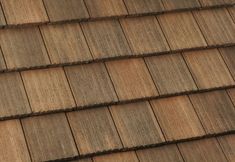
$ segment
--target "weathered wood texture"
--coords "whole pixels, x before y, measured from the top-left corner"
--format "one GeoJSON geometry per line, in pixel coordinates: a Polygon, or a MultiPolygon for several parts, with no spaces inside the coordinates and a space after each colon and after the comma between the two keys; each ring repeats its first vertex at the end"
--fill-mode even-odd
{"type": "Polygon", "coordinates": [[[136,152],[125,152],[121,153],[117,153],[106,155],[94,157],[93,160],[95,162],[139,162],[137,157],[135,153],[136,152]]]}
{"type": "Polygon", "coordinates": [[[224,153],[228,160],[232,162],[235,161],[235,136],[234,134],[230,134],[232,135],[221,136],[217,138],[222,148],[224,153]]]}
{"type": "Polygon", "coordinates": [[[190,8],[196,8],[200,7],[200,4],[198,0],[162,0],[163,4],[167,11],[168,10],[184,9],[187,8],[187,9],[190,8]]]}

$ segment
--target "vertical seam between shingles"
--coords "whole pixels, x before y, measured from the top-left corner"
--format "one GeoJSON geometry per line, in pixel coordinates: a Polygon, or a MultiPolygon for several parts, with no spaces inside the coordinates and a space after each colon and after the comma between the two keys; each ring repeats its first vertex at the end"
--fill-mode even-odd
{"type": "Polygon", "coordinates": [[[178,143],[175,144],[179,152],[180,156],[181,156],[183,161],[186,162],[186,161],[178,145],[178,143]]]}
{"type": "Polygon", "coordinates": [[[87,5],[86,0],[81,0],[83,1],[86,8],[87,12],[89,16],[89,18],[91,18],[91,14],[87,5]]]}
{"type": "Polygon", "coordinates": [[[6,23],[7,24],[8,24],[6,16],[4,11],[3,6],[0,0],[0,10],[2,10],[3,16],[6,23]]]}
{"type": "MultiPolygon", "coordinates": [[[[234,19],[231,13],[228,8],[227,6],[226,8],[225,8],[228,13],[229,14],[231,19],[232,19],[232,20],[235,25],[235,16],[234,19]]],[[[235,9],[235,4],[234,7],[235,9]]]]}
{"type": "Polygon", "coordinates": [[[3,58],[3,60],[5,64],[6,69],[8,69],[7,63],[5,57],[3,53],[3,51],[0,45],[0,51],[3,58]]]}
{"type": "Polygon", "coordinates": [[[134,150],[134,152],[137,158],[138,162],[141,162],[139,156],[138,158],[137,150],[134,150]]]}
{"type": "Polygon", "coordinates": [[[128,16],[129,14],[130,16],[129,11],[125,2],[125,0],[122,0],[123,3],[126,9],[127,13],[128,16]]]}
{"type": "Polygon", "coordinates": [[[44,8],[49,21],[50,23],[51,21],[47,10],[44,0],[42,0],[42,3],[44,8]]]}
{"type": "Polygon", "coordinates": [[[225,158],[227,161],[228,162],[229,162],[229,160],[224,151],[217,137],[215,137],[215,141],[216,140],[218,144],[220,149],[221,149],[222,152],[225,157],[225,158]]]}

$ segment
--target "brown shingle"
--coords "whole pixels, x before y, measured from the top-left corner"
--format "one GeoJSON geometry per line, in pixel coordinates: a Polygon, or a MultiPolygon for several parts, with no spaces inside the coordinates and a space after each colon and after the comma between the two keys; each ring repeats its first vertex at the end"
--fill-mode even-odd
{"type": "Polygon", "coordinates": [[[231,73],[235,80],[235,46],[232,47],[222,48],[219,49],[219,51],[220,51],[223,58],[229,69],[231,73]]]}
{"type": "Polygon", "coordinates": [[[210,6],[221,5],[225,4],[225,1],[223,0],[198,0],[201,2],[202,6],[210,6]]]}
{"type": "Polygon", "coordinates": [[[157,12],[161,12],[164,8],[162,4],[161,0],[124,0],[125,3],[128,10],[129,14],[139,14],[144,13],[157,12]]]}
{"type": "Polygon", "coordinates": [[[115,16],[126,15],[127,13],[123,0],[89,0],[84,0],[89,12],[90,16],[93,17],[106,17],[115,16]]]}
{"type": "Polygon", "coordinates": [[[95,162],[139,162],[137,157],[135,153],[136,152],[125,152],[121,153],[117,153],[106,155],[94,157],[93,160],[95,162]]]}
{"type": "Polygon", "coordinates": [[[217,49],[214,49],[210,50],[196,51],[184,53],[184,57],[194,78],[196,83],[200,90],[201,89],[206,89],[225,86],[233,85],[234,81],[226,65],[217,49]]]}
{"type": "Polygon", "coordinates": [[[30,107],[28,102],[27,98],[23,85],[20,75],[21,74],[14,72],[16,73],[9,73],[1,74],[0,77],[0,117],[11,116],[31,113],[30,107]]]}
{"type": "Polygon", "coordinates": [[[220,147],[215,138],[210,138],[212,139],[205,139],[194,141],[182,143],[178,144],[180,151],[185,161],[190,162],[218,162],[227,161],[220,147]]]}
{"type": "Polygon", "coordinates": [[[57,63],[55,64],[61,63],[81,61],[85,61],[93,59],[92,58],[89,49],[81,29],[80,25],[76,23],[72,23],[74,24],[54,25],[45,25],[41,27],[42,34],[52,63],[57,63]]]}
{"type": "Polygon", "coordinates": [[[159,25],[156,18],[154,17],[139,17],[135,18],[129,18],[121,19],[121,24],[128,40],[131,47],[135,55],[136,54],[142,54],[158,52],[168,51],[169,49],[168,45],[159,25]]]}
{"type": "Polygon", "coordinates": [[[48,21],[48,19],[42,0],[1,0],[3,8],[3,10],[6,16],[7,24],[14,25],[18,24],[31,23],[37,23],[44,22],[48,21]]]}
{"type": "Polygon", "coordinates": [[[19,120],[10,120],[6,121],[1,121],[0,124],[0,152],[1,156],[0,157],[0,161],[5,162],[29,162],[31,161],[24,137],[24,136],[21,125],[19,120]]]}
{"type": "Polygon", "coordinates": [[[124,145],[124,147],[133,147],[152,144],[160,143],[164,141],[164,138],[161,131],[153,112],[148,102],[138,102],[140,103],[135,103],[123,105],[117,105],[111,106],[111,113],[116,124],[119,133],[121,138],[124,145]]]}
{"type": "Polygon", "coordinates": [[[131,52],[126,39],[123,33],[120,25],[118,21],[116,20],[110,20],[108,21],[98,21],[92,22],[82,23],[82,28],[84,32],[86,38],[88,42],[88,44],[95,59],[102,58],[113,57],[118,56],[129,55],[132,53],[131,52]]]}
{"type": "Polygon", "coordinates": [[[80,19],[84,19],[89,17],[89,15],[83,0],[44,0],[45,5],[50,21],[58,21],[69,20],[80,19]]]}
{"type": "Polygon", "coordinates": [[[171,49],[174,50],[178,50],[186,48],[192,48],[203,47],[207,45],[199,28],[191,12],[181,12],[179,13],[172,13],[160,15],[157,17],[164,32],[169,44],[171,49]]]}
{"type": "Polygon", "coordinates": [[[166,140],[172,141],[173,140],[186,139],[205,135],[205,133],[201,124],[198,118],[190,101],[187,96],[177,96],[179,97],[174,97],[162,99],[154,100],[151,101],[151,105],[153,106],[153,109],[158,119],[161,128],[166,138],[166,140]]]}
{"type": "Polygon", "coordinates": [[[168,10],[180,9],[191,8],[195,8],[200,7],[200,2],[199,4],[198,0],[162,0],[164,7],[168,10]]]}
{"type": "Polygon", "coordinates": [[[219,133],[228,131],[235,130],[235,109],[229,97],[225,91],[212,91],[214,92],[209,92],[198,94],[190,95],[190,98],[201,121],[205,129],[206,133],[211,134],[215,133],[219,133]]]}
{"type": "Polygon", "coordinates": [[[1,3],[0,5],[0,27],[6,25],[5,18],[1,7],[1,3]]]}
{"type": "Polygon", "coordinates": [[[159,94],[170,94],[183,92],[188,91],[197,90],[197,88],[189,71],[185,62],[180,54],[174,54],[170,55],[166,55],[151,57],[146,57],[146,62],[155,83],[159,91],[159,94]]]}
{"type": "Polygon", "coordinates": [[[26,90],[27,93],[29,98],[29,101],[34,112],[39,112],[68,108],[75,107],[75,105],[72,94],[67,81],[66,77],[62,68],[52,68],[48,69],[43,69],[27,71],[22,72],[22,75],[26,90]]]}
{"type": "Polygon", "coordinates": [[[109,77],[106,69],[103,63],[94,63],[86,65],[74,66],[66,67],[65,70],[73,92],[76,102],[78,106],[82,106],[94,104],[98,104],[105,103],[114,102],[118,100],[114,90],[114,88],[111,81],[109,77]]]}
{"type": "Polygon", "coordinates": [[[0,41],[2,49],[3,55],[5,56],[7,67],[11,69],[14,68],[27,67],[45,65],[50,63],[43,41],[38,28],[34,27],[30,28],[26,28],[10,29],[4,29],[0,30],[0,41]]]}
{"type": "Polygon", "coordinates": [[[1,46],[0,49],[0,71],[6,69],[6,67],[5,63],[1,49],[1,46]]]}
{"type": "Polygon", "coordinates": [[[33,161],[46,161],[64,158],[76,156],[78,154],[77,151],[67,120],[65,114],[52,114],[48,115],[33,117],[26,118],[22,120],[23,127],[28,145],[31,155],[33,161]]]}
{"type": "Polygon", "coordinates": [[[223,9],[203,10],[194,12],[195,17],[203,33],[208,44],[209,45],[213,46],[215,45],[226,44],[235,43],[235,25],[227,10],[224,7],[223,9]]]}
{"type": "Polygon", "coordinates": [[[234,105],[235,105],[235,88],[231,89],[229,89],[228,92],[229,95],[234,105]]]}
{"type": "Polygon", "coordinates": [[[153,162],[157,160],[159,162],[183,162],[183,160],[178,149],[176,145],[168,145],[166,146],[159,147],[157,148],[145,149],[137,151],[137,155],[140,161],[141,162],[153,162]]]}
{"type": "Polygon", "coordinates": [[[88,158],[84,158],[86,159],[74,160],[69,162],[93,162],[92,159],[88,158]]]}
{"type": "Polygon", "coordinates": [[[235,20],[235,7],[231,7],[233,8],[229,8],[229,11],[233,19],[234,22],[235,20]]]}
{"type": "Polygon", "coordinates": [[[107,67],[115,88],[118,96],[120,100],[124,100],[140,98],[149,97],[158,95],[158,93],[155,87],[147,68],[143,60],[144,59],[129,59],[125,60],[121,60],[106,62],[107,67]]]}
{"type": "Polygon", "coordinates": [[[225,155],[230,162],[233,162],[235,159],[235,135],[233,134],[234,135],[230,135],[222,136],[218,137],[218,140],[222,148],[224,153],[225,153],[225,155]]]}
{"type": "Polygon", "coordinates": [[[84,110],[76,112],[72,112],[68,114],[69,121],[71,125],[75,140],[80,154],[84,154],[95,153],[95,152],[111,150],[118,149],[122,148],[122,145],[116,129],[109,111],[108,108],[98,108],[96,109],[84,110]]]}

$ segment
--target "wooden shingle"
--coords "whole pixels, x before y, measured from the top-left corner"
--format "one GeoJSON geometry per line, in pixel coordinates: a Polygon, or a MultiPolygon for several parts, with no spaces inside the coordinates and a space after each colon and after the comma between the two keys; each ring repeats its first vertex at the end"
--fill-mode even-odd
{"type": "Polygon", "coordinates": [[[234,79],[235,79],[235,46],[231,46],[233,47],[221,48],[219,50],[222,56],[230,71],[234,79]]]}
{"type": "Polygon", "coordinates": [[[92,57],[85,39],[80,26],[77,22],[73,24],[53,25],[45,25],[41,27],[42,35],[45,41],[45,42],[51,61],[56,64],[61,63],[68,63],[80,61],[85,61],[90,60],[93,58],[92,57]]]}
{"type": "Polygon", "coordinates": [[[30,28],[4,29],[0,30],[0,40],[2,51],[6,61],[7,66],[9,69],[27,67],[38,66],[45,65],[50,63],[45,46],[44,45],[39,29],[35,27],[30,28]]]}
{"type": "Polygon", "coordinates": [[[234,105],[235,105],[235,88],[231,89],[229,89],[228,92],[229,95],[234,105]]]}
{"type": "Polygon", "coordinates": [[[95,59],[122,56],[127,55],[131,55],[131,51],[129,47],[126,39],[119,23],[117,20],[110,20],[106,21],[102,20],[104,21],[98,21],[83,23],[81,24],[86,38],[88,42],[88,44],[91,50],[92,54],[95,59]]]}
{"type": "Polygon", "coordinates": [[[147,13],[156,12],[160,12],[164,10],[163,4],[162,4],[161,0],[124,0],[126,6],[128,10],[129,14],[136,14],[147,13]]]}
{"type": "Polygon", "coordinates": [[[104,107],[106,108],[100,108],[80,111],[68,113],[68,117],[74,136],[80,154],[85,154],[94,153],[102,151],[106,151],[111,150],[118,149],[122,148],[122,145],[116,129],[109,111],[108,108],[104,107]]]}
{"type": "Polygon", "coordinates": [[[27,98],[22,81],[19,73],[15,72],[13,73],[9,73],[1,74],[0,77],[0,117],[11,116],[31,113],[31,111],[27,98]]]}
{"type": "Polygon", "coordinates": [[[104,17],[117,16],[126,15],[127,13],[127,9],[126,11],[125,5],[123,1],[123,0],[89,0],[84,0],[87,7],[89,13],[92,18],[100,17],[104,17]]]}
{"type": "Polygon", "coordinates": [[[6,25],[6,23],[4,15],[0,4],[0,27],[6,25]]]}
{"type": "Polygon", "coordinates": [[[1,49],[1,46],[0,49],[0,71],[6,69],[6,67],[5,63],[1,49]]]}
{"type": "Polygon", "coordinates": [[[194,13],[195,17],[208,44],[208,45],[212,46],[224,44],[228,44],[235,43],[235,24],[232,19],[228,12],[225,8],[223,8],[221,9],[206,10],[196,11],[194,13]]]}
{"type": "Polygon", "coordinates": [[[159,122],[160,127],[161,127],[166,139],[166,140],[170,141],[174,140],[185,139],[201,136],[205,135],[205,133],[199,119],[198,118],[190,101],[187,96],[177,96],[179,97],[174,97],[162,99],[153,100],[152,99],[151,104],[159,122]]]}
{"type": "Polygon", "coordinates": [[[95,162],[139,162],[137,157],[135,153],[136,152],[125,152],[121,153],[117,153],[106,155],[94,157],[93,160],[95,162]]]}
{"type": "Polygon", "coordinates": [[[200,7],[200,4],[198,0],[162,0],[163,4],[167,11],[168,10],[175,10],[192,8],[196,8],[200,7]]]}
{"type": "Polygon", "coordinates": [[[137,151],[137,155],[140,161],[141,162],[153,162],[157,160],[159,162],[183,162],[183,160],[177,147],[174,143],[173,145],[161,146],[161,147],[146,149],[141,150],[137,151]]]}
{"type": "Polygon", "coordinates": [[[164,141],[164,138],[156,119],[152,110],[151,107],[148,102],[141,102],[137,103],[134,103],[122,105],[117,105],[111,106],[110,110],[119,133],[124,146],[128,148],[133,147],[146,145],[160,143],[164,141]]]}
{"type": "Polygon", "coordinates": [[[183,92],[188,91],[197,90],[197,88],[186,64],[181,55],[182,54],[173,54],[171,55],[164,55],[152,57],[147,57],[145,58],[147,65],[149,68],[151,74],[160,94],[162,95],[167,94],[171,94],[183,92]]]}
{"type": "Polygon", "coordinates": [[[54,22],[57,21],[73,20],[78,19],[85,19],[89,17],[89,15],[83,0],[44,0],[45,5],[50,21],[54,22]]]}
{"type": "Polygon", "coordinates": [[[172,50],[177,50],[195,48],[200,47],[204,47],[207,45],[201,32],[191,12],[181,12],[177,13],[173,13],[165,14],[157,16],[158,19],[165,35],[172,50]]]}
{"type": "Polygon", "coordinates": [[[205,139],[187,142],[178,144],[180,151],[185,161],[190,162],[213,162],[222,162],[227,161],[216,139],[215,138],[211,138],[209,139],[205,139]]]}
{"type": "Polygon", "coordinates": [[[114,90],[114,88],[108,74],[104,64],[102,63],[93,63],[91,64],[83,65],[66,67],[65,70],[75,98],[76,102],[78,106],[82,106],[106,103],[115,102],[118,100],[114,90]]]}
{"type": "Polygon", "coordinates": [[[78,154],[72,135],[68,122],[67,122],[65,114],[61,113],[63,114],[53,114],[41,116],[31,117],[23,119],[22,118],[23,129],[25,133],[26,140],[30,151],[31,156],[33,161],[46,161],[64,158],[71,157],[78,155],[78,154]]]}
{"type": "Polygon", "coordinates": [[[234,134],[231,135],[221,136],[217,138],[221,146],[224,153],[228,160],[232,162],[235,161],[235,136],[234,134]]]}
{"type": "Polygon", "coordinates": [[[106,62],[107,68],[114,85],[114,87],[120,100],[127,100],[132,99],[149,97],[158,95],[158,93],[156,89],[143,59],[129,59],[125,60],[121,60],[106,62]]]}
{"type": "Polygon", "coordinates": [[[217,49],[211,49],[213,50],[208,50],[198,51],[188,52],[184,53],[184,57],[192,74],[199,89],[207,89],[211,88],[227,86],[235,84],[234,83],[234,81],[226,65],[217,49]]]}
{"type": "Polygon", "coordinates": [[[43,23],[48,21],[48,19],[45,8],[44,9],[43,1],[41,0],[1,0],[2,6],[3,6],[3,10],[5,14],[7,22],[7,24],[12,25],[22,24],[27,23],[43,23]]]}
{"type": "Polygon", "coordinates": [[[68,83],[66,77],[62,68],[51,68],[49,69],[43,69],[27,71],[22,72],[22,75],[25,86],[33,112],[41,112],[45,111],[56,110],[66,108],[70,108],[75,107],[75,103],[68,83]]]}
{"type": "Polygon", "coordinates": [[[220,91],[216,91],[196,94],[190,95],[190,98],[197,113],[201,121],[203,126],[205,129],[206,133],[211,134],[215,133],[219,133],[228,131],[235,130],[235,109],[228,95],[225,91],[221,90],[220,91]]]}
{"type": "Polygon", "coordinates": [[[211,6],[222,5],[226,4],[225,1],[226,0],[198,0],[200,1],[202,6],[204,7],[205,6],[211,6]]]}
{"type": "Polygon", "coordinates": [[[234,22],[235,20],[235,7],[230,8],[228,9],[233,19],[234,22]]]}
{"type": "Polygon", "coordinates": [[[0,161],[5,162],[29,162],[31,161],[30,158],[26,143],[20,122],[19,120],[9,120],[7,121],[1,121],[0,124],[0,161]]]}
{"type": "Polygon", "coordinates": [[[85,159],[73,160],[69,162],[93,162],[91,158],[85,158],[85,159]]]}
{"type": "Polygon", "coordinates": [[[135,55],[150,53],[161,52],[168,51],[169,49],[168,45],[159,25],[156,18],[152,16],[150,17],[145,17],[129,18],[121,19],[120,21],[123,28],[124,32],[135,55]]]}

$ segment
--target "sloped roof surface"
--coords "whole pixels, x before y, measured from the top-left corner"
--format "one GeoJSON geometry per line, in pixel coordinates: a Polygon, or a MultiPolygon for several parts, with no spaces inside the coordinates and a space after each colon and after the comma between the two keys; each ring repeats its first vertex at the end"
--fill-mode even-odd
{"type": "Polygon", "coordinates": [[[235,161],[235,13],[234,0],[0,0],[0,162],[58,161],[97,162],[153,162],[157,160],[161,162],[235,161]]]}

